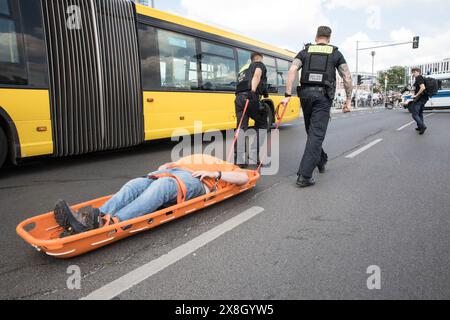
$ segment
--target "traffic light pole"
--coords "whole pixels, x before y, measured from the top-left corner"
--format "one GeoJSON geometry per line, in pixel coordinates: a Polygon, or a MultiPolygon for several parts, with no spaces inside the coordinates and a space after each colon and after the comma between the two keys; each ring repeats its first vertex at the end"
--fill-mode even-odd
{"type": "Polygon", "coordinates": [[[358,108],[358,101],[359,99],[358,94],[358,90],[359,82],[358,84],[359,74],[358,64],[359,60],[359,41],[357,41],[356,50],[356,82],[355,99],[355,109],[358,108]]]}
{"type": "Polygon", "coordinates": [[[356,80],[355,101],[355,108],[359,107],[358,106],[358,96],[359,92],[358,87],[358,81],[359,71],[358,67],[359,61],[359,51],[373,50],[374,49],[389,47],[404,45],[409,44],[413,44],[413,49],[417,49],[419,46],[419,37],[417,36],[413,38],[413,41],[399,43],[395,43],[386,45],[382,45],[378,46],[363,48],[359,48],[359,45],[360,41],[356,41],[356,80]]]}

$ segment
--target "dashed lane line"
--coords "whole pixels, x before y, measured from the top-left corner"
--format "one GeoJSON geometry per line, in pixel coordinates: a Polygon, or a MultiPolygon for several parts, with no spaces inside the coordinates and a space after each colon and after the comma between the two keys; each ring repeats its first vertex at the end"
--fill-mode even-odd
{"type": "Polygon", "coordinates": [[[194,252],[228,232],[258,215],[265,210],[260,207],[252,207],[218,226],[204,233],[190,241],[174,249],[168,253],[134,270],[96,290],[80,300],[110,300],[140,283],[194,252]]]}
{"type": "Polygon", "coordinates": [[[361,148],[350,154],[345,157],[348,159],[352,159],[364,152],[368,150],[379,143],[383,141],[383,139],[378,139],[361,148]]]}
{"type": "MultiPolygon", "coordinates": [[[[408,123],[397,129],[396,131],[401,131],[406,128],[414,124],[415,123],[417,122],[414,121],[412,121],[408,123]]],[[[427,118],[434,115],[435,114],[430,114],[428,115],[427,115],[423,118],[427,118]]]]}

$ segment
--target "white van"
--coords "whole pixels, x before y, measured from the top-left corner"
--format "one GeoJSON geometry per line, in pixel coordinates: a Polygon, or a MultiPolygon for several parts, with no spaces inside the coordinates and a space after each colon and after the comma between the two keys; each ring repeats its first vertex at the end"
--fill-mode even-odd
{"type": "MultiPolygon", "coordinates": [[[[440,109],[450,109],[450,77],[449,73],[444,75],[435,75],[429,76],[442,82],[441,88],[436,95],[431,98],[430,99],[425,106],[425,110],[440,109]]],[[[406,109],[408,106],[408,104],[412,102],[412,93],[410,92],[402,95],[402,104],[406,109]]],[[[411,87],[411,91],[415,90],[411,87]]]]}

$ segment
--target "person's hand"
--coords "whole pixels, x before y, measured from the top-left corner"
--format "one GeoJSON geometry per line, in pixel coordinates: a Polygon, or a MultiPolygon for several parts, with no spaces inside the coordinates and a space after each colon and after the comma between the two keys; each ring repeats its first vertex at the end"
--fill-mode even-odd
{"type": "Polygon", "coordinates": [[[199,171],[195,172],[191,175],[195,178],[199,178],[202,182],[205,178],[210,178],[217,179],[219,175],[219,172],[200,171],[199,171]]]}
{"type": "Polygon", "coordinates": [[[281,101],[281,105],[282,103],[284,107],[285,106],[290,102],[291,98],[292,97],[286,97],[281,101]]]}
{"type": "Polygon", "coordinates": [[[269,95],[266,91],[263,95],[263,96],[265,99],[269,98],[269,95]]]}

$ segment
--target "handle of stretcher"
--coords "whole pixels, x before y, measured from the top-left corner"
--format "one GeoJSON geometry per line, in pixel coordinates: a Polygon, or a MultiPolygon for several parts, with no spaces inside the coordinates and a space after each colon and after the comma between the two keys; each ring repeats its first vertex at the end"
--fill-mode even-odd
{"type": "MultiPolygon", "coordinates": [[[[275,130],[278,130],[281,124],[284,117],[285,113],[287,109],[288,104],[284,105],[281,103],[279,103],[276,110],[277,122],[275,130]],[[281,106],[284,106],[281,116],[279,116],[279,110],[281,106]]],[[[257,169],[257,172],[260,173],[263,163],[263,161],[260,161],[260,163],[257,169]]]]}
{"type": "Polygon", "coordinates": [[[234,140],[227,157],[227,162],[231,162],[232,157],[234,152],[234,148],[236,144],[238,138],[245,114],[246,114],[249,104],[249,99],[246,99],[246,101],[242,116],[241,117],[240,122],[235,133],[234,140]]]}

